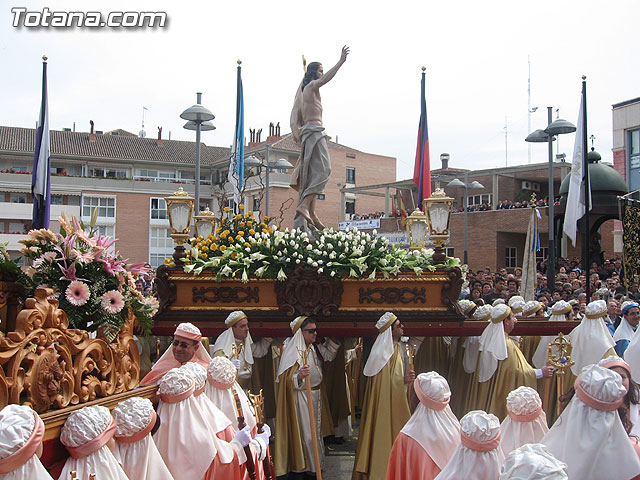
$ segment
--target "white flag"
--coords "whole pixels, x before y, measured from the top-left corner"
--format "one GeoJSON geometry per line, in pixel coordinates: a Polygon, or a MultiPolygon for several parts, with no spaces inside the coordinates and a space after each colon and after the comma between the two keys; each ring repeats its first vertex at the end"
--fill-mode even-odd
{"type": "MultiPolygon", "coordinates": [[[[564,232],[571,240],[574,247],[576,245],[578,220],[586,214],[583,178],[583,158],[588,153],[583,151],[584,139],[583,125],[584,105],[584,99],[582,96],[580,106],[579,115],[575,139],[569,188],[566,202],[564,224],[563,228],[564,232]]],[[[589,204],[591,210],[591,192],[589,187],[589,204]]]]}

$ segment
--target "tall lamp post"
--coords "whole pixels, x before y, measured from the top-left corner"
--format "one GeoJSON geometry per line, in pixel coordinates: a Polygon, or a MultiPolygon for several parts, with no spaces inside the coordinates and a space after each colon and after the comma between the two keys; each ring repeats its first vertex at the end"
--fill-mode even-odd
{"type": "Polygon", "coordinates": [[[464,183],[457,178],[451,181],[446,185],[449,187],[463,187],[464,189],[463,205],[464,209],[464,250],[463,263],[468,265],[468,189],[477,190],[486,188],[482,184],[477,181],[473,181],[470,185],[468,181],[468,171],[465,171],[464,178],[465,179],[464,183]]]}
{"type": "Polygon", "coordinates": [[[201,105],[201,101],[202,93],[197,92],[197,103],[193,105],[181,113],[180,118],[188,121],[183,128],[191,130],[195,129],[196,133],[196,154],[195,177],[195,207],[199,212],[200,204],[200,194],[199,190],[200,184],[200,153],[201,149],[200,140],[200,135],[202,130],[206,131],[215,129],[215,127],[209,122],[215,118],[211,111],[201,105]]]}
{"type": "Polygon", "coordinates": [[[284,158],[281,158],[274,162],[269,162],[269,151],[267,145],[266,156],[265,160],[253,155],[245,158],[244,165],[251,168],[256,167],[261,168],[265,168],[266,173],[265,186],[266,193],[265,194],[265,216],[269,217],[269,200],[270,178],[270,173],[272,170],[293,168],[293,165],[289,161],[284,158]]]}
{"type": "Polygon", "coordinates": [[[528,135],[525,140],[526,142],[537,143],[548,143],[548,183],[549,187],[548,202],[549,206],[548,215],[548,234],[549,238],[548,243],[547,278],[547,287],[552,293],[555,288],[555,236],[554,213],[554,197],[555,191],[554,187],[553,166],[553,145],[552,143],[557,135],[576,132],[576,126],[569,122],[563,119],[552,120],[552,107],[547,107],[548,115],[548,125],[544,130],[540,129],[536,130],[528,135]]]}

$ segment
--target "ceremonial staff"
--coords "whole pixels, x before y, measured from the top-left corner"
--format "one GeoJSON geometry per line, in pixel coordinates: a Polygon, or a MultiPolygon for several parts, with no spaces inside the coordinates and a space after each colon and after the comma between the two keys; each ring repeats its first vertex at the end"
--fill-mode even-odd
{"type": "MultiPolygon", "coordinates": [[[[242,430],[246,425],[243,413],[242,406],[239,395],[236,388],[232,387],[233,392],[238,424],[238,430],[242,430]]],[[[255,465],[253,461],[252,453],[249,445],[244,447],[244,451],[246,456],[246,464],[248,473],[251,480],[255,480],[256,478],[255,465]]]]}
{"type": "MultiPolygon", "coordinates": [[[[408,358],[408,372],[415,372],[414,359],[417,349],[415,345],[411,345],[407,344],[406,347],[406,351],[408,358]]],[[[407,398],[410,406],[412,403],[412,397],[415,393],[413,387],[414,380],[408,384],[407,393],[407,398]]]]}
{"type": "Polygon", "coordinates": [[[557,415],[560,415],[561,405],[560,398],[564,392],[564,386],[563,382],[566,371],[568,369],[576,363],[571,360],[570,354],[572,346],[570,341],[566,338],[565,338],[563,333],[559,333],[558,337],[550,344],[550,347],[557,347],[557,355],[550,355],[549,364],[557,369],[557,394],[558,398],[557,405],[557,415]]]}
{"type": "MultiPolygon", "coordinates": [[[[315,416],[313,409],[312,389],[309,376],[308,374],[305,378],[306,395],[307,399],[308,412],[312,437],[312,440],[314,459],[317,480],[322,480],[319,449],[317,438],[315,416]]],[[[309,347],[304,350],[299,350],[303,362],[303,366],[308,366],[308,361],[309,347]]]]}
{"type": "MultiPolygon", "coordinates": [[[[257,433],[263,433],[264,418],[263,407],[264,400],[263,397],[263,390],[261,389],[257,395],[249,394],[249,398],[254,407],[256,416],[259,421],[257,424],[257,433]]],[[[275,469],[271,453],[269,443],[266,446],[266,455],[263,461],[263,468],[266,480],[276,480],[275,469]]]]}

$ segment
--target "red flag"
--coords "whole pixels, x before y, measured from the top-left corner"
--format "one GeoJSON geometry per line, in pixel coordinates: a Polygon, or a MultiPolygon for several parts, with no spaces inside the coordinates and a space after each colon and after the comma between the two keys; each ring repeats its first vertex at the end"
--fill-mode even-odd
{"type": "Polygon", "coordinates": [[[425,74],[423,69],[421,84],[421,111],[418,134],[416,156],[415,161],[413,181],[417,184],[418,192],[417,199],[419,207],[422,208],[422,203],[423,199],[430,197],[431,191],[431,176],[430,169],[429,146],[427,122],[427,116],[425,94],[425,74]]]}

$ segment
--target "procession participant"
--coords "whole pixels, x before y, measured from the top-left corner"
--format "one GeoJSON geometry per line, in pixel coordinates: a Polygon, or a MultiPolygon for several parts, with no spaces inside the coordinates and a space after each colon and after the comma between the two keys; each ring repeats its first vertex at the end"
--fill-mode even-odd
{"type": "MultiPolygon", "coordinates": [[[[194,380],[194,387],[193,398],[202,411],[210,429],[219,439],[231,442],[235,436],[238,427],[237,416],[233,423],[209,398],[205,393],[208,373],[202,366],[194,362],[189,362],[177,369],[185,373],[194,380]]],[[[254,469],[257,480],[264,479],[264,471],[262,463],[256,454],[261,452],[254,451],[253,460],[254,469]]],[[[241,467],[245,471],[246,463],[241,467]]],[[[252,436],[257,431],[251,431],[252,436]]],[[[243,390],[238,389],[238,394],[243,390]]]]}
{"type": "MultiPolygon", "coordinates": [[[[453,401],[452,410],[460,417],[472,409],[469,403],[469,394],[471,390],[473,375],[476,369],[479,352],[479,344],[480,336],[470,336],[463,339],[462,346],[463,353],[459,356],[456,356],[456,365],[452,365],[452,371],[460,372],[451,377],[455,383],[455,388],[452,394],[453,401]]],[[[493,308],[491,305],[482,305],[477,308],[473,314],[473,320],[478,321],[486,322],[490,321],[493,308]]]]}
{"type": "Polygon", "coordinates": [[[498,480],[568,480],[568,472],[566,464],[556,459],[546,447],[538,442],[533,444],[526,444],[512,451],[506,458],[501,470],[501,474],[498,480]]]}
{"type": "Polygon", "coordinates": [[[163,460],[152,437],[152,432],[158,424],[158,418],[150,400],[139,397],[133,397],[119,403],[112,412],[117,427],[115,435],[116,441],[115,455],[130,480],[173,480],[173,477],[163,460]]]}
{"type": "Polygon", "coordinates": [[[235,311],[230,313],[225,321],[227,328],[217,339],[212,349],[213,356],[224,356],[230,359],[238,371],[238,382],[245,392],[252,390],[259,390],[260,384],[252,381],[254,358],[262,358],[269,352],[272,338],[262,338],[254,343],[249,330],[249,321],[247,315],[241,311],[235,311]],[[234,355],[234,344],[236,349],[236,359],[234,355]]]}
{"type": "Polygon", "coordinates": [[[634,301],[624,301],[621,307],[621,311],[623,317],[613,336],[616,352],[620,357],[624,356],[624,353],[629,345],[630,341],[637,329],[640,318],[640,305],[634,301]]]}
{"type": "Polygon", "coordinates": [[[298,316],[290,324],[293,335],[285,340],[277,372],[277,403],[275,449],[275,466],[277,476],[289,474],[289,478],[303,478],[305,473],[315,475],[316,469],[322,469],[324,454],[322,439],[322,412],[321,385],[323,378],[320,362],[316,351],[312,346],[317,336],[317,326],[314,320],[305,316],[298,316]],[[307,376],[311,386],[313,414],[315,422],[311,425],[305,388],[307,376]],[[313,437],[314,433],[318,444],[320,465],[316,465],[313,446],[313,437]],[[301,354],[304,350],[310,352],[305,366],[301,354]]]}
{"type": "MultiPolygon", "coordinates": [[[[450,357],[451,359],[446,377],[448,378],[450,387],[452,391],[452,398],[450,406],[454,414],[459,411],[460,402],[463,400],[463,390],[466,386],[466,379],[467,375],[463,368],[462,364],[464,353],[466,349],[464,345],[468,337],[455,337],[451,339],[450,357]],[[457,392],[461,395],[456,396],[457,392]]],[[[473,319],[476,311],[479,307],[476,303],[469,300],[461,300],[458,303],[463,314],[466,318],[473,319]]]]}
{"type": "Polygon", "coordinates": [[[623,402],[626,391],[620,375],[613,371],[598,365],[588,365],[581,372],[574,384],[575,394],[563,412],[542,441],[556,458],[566,463],[572,479],[591,480],[600,480],[608,478],[630,479],[640,475],[640,461],[618,415],[617,410],[623,402]]]}
{"type": "Polygon", "coordinates": [[[268,439],[268,431],[257,435],[252,441],[249,427],[237,431],[232,442],[227,442],[217,437],[211,428],[204,413],[193,396],[195,385],[193,379],[183,370],[176,368],[166,373],[161,382],[158,391],[160,399],[158,407],[158,415],[161,421],[160,426],[154,437],[157,447],[174,478],[183,479],[215,479],[219,478],[240,479],[244,477],[245,471],[242,465],[247,459],[243,448],[249,445],[252,451],[265,452],[268,439]]]}
{"type": "Polygon", "coordinates": [[[242,415],[246,424],[252,433],[255,433],[257,421],[248,398],[236,380],[237,376],[237,370],[231,361],[225,357],[213,357],[207,369],[207,380],[205,389],[205,393],[210,400],[226,417],[235,430],[238,424],[235,398],[235,394],[238,395],[242,409],[242,415]]]}
{"type": "Polygon", "coordinates": [[[640,433],[640,386],[632,379],[631,366],[621,358],[616,356],[612,356],[601,360],[598,364],[616,372],[621,376],[623,385],[627,391],[622,405],[618,410],[621,419],[624,427],[631,438],[638,438],[640,433]]]}
{"type": "Polygon", "coordinates": [[[174,340],[170,346],[155,364],[152,369],[141,381],[141,385],[156,384],[160,381],[164,374],[173,368],[176,368],[190,361],[195,361],[207,369],[211,358],[201,343],[202,335],[199,329],[194,325],[190,323],[180,323],[174,333],[174,340]]]}
{"type": "Polygon", "coordinates": [[[179,368],[194,380],[194,398],[205,415],[210,427],[215,434],[220,438],[227,441],[231,441],[234,437],[237,429],[237,422],[232,422],[209,398],[205,393],[208,373],[206,369],[199,364],[193,362],[189,362],[179,368]]]}
{"type": "Polygon", "coordinates": [[[500,468],[504,461],[504,455],[499,447],[500,441],[500,422],[496,416],[482,411],[470,411],[460,421],[460,443],[453,454],[449,462],[435,480],[489,480],[498,479],[500,472],[500,468]]]}
{"type": "Polygon", "coordinates": [[[451,394],[447,380],[436,372],[420,373],[412,385],[420,401],[417,408],[394,442],[391,452],[385,480],[403,480],[409,478],[419,480],[433,480],[448,462],[460,442],[460,424],[449,406],[451,394]]]}
{"type": "Polygon", "coordinates": [[[9,404],[0,411],[0,480],[21,480],[25,479],[42,480],[53,480],[38,458],[42,453],[42,444],[45,428],[43,421],[31,407],[22,405],[9,404]]]}
{"type": "Polygon", "coordinates": [[[114,435],[116,431],[116,424],[110,413],[109,409],[103,406],[87,406],[70,413],[60,432],[60,440],[70,453],[70,457],[66,461],[59,478],[61,480],[69,480],[71,472],[75,470],[78,480],[88,480],[93,473],[97,479],[128,480],[128,477],[111,451],[115,446],[114,435]]]}
{"type": "Polygon", "coordinates": [[[565,374],[564,392],[558,392],[559,397],[570,390],[576,378],[585,366],[593,364],[606,357],[615,355],[615,343],[606,325],[607,317],[607,304],[602,300],[597,300],[589,303],[585,309],[585,316],[578,326],[573,329],[568,336],[572,346],[571,353],[571,360],[575,363],[565,374]]]}
{"type": "Polygon", "coordinates": [[[535,369],[527,363],[522,353],[509,336],[517,322],[510,309],[507,305],[498,305],[492,310],[491,321],[484,330],[480,338],[478,365],[471,386],[471,391],[469,398],[471,408],[482,409],[503,419],[507,416],[506,401],[508,393],[520,386],[536,387],[536,378],[549,377],[553,374],[554,368],[547,365],[541,369],[535,369]]]}
{"type": "Polygon", "coordinates": [[[501,449],[506,457],[513,450],[514,450],[525,444],[532,443],[538,443],[549,430],[546,415],[542,408],[542,402],[537,391],[530,387],[522,386],[509,393],[507,397],[507,407],[508,415],[501,424],[501,449]]]}
{"type": "Polygon", "coordinates": [[[405,384],[415,380],[415,373],[409,370],[405,375],[402,357],[398,343],[404,332],[402,324],[392,312],[385,312],[375,325],[379,332],[363,371],[364,375],[368,377],[363,406],[354,469],[352,477],[354,480],[365,479],[384,479],[388,458],[395,439],[402,428],[411,416],[407,399],[405,384]]]}

